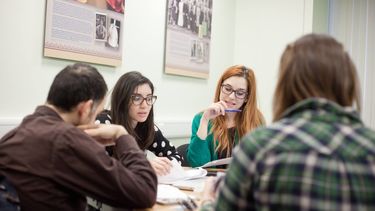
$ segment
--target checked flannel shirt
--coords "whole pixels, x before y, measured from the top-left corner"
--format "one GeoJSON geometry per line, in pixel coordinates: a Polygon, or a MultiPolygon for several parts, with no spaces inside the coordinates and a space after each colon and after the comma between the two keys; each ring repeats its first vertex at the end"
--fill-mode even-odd
{"type": "Polygon", "coordinates": [[[220,186],[218,197],[215,203],[203,205],[202,210],[263,210],[341,210],[345,211],[354,210],[375,210],[375,132],[364,126],[354,108],[344,108],[328,100],[319,98],[311,98],[298,103],[285,112],[282,119],[268,127],[260,128],[244,137],[240,144],[235,150],[232,161],[224,181],[220,186]]]}

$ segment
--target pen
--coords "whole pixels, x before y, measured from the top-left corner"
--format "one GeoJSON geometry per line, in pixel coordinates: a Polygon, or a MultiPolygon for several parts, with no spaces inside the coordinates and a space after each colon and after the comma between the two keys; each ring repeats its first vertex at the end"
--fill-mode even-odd
{"type": "Polygon", "coordinates": [[[237,109],[225,109],[225,112],[240,112],[243,110],[237,109]]]}
{"type": "Polygon", "coordinates": [[[178,185],[172,185],[174,186],[181,190],[194,191],[194,188],[193,187],[178,185]]]}

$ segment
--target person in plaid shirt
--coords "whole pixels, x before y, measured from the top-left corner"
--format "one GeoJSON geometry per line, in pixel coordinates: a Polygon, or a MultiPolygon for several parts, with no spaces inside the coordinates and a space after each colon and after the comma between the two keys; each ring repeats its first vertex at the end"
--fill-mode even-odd
{"type": "Polygon", "coordinates": [[[274,123],[267,127],[260,128],[244,137],[239,145],[235,150],[232,162],[223,181],[219,186],[218,196],[213,189],[213,179],[208,180],[202,201],[201,210],[340,210],[375,210],[375,132],[364,126],[356,110],[360,110],[359,89],[355,66],[341,44],[328,35],[309,34],[302,37],[286,47],[281,59],[278,81],[274,97],[273,107],[274,113],[274,123]]]}

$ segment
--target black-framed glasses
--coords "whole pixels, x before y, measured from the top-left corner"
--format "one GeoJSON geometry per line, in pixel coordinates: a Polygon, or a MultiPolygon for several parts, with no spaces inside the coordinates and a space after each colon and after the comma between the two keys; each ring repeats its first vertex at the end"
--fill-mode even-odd
{"type": "Polygon", "coordinates": [[[140,105],[144,102],[142,101],[146,101],[146,104],[151,106],[152,105],[154,104],[157,98],[157,96],[149,95],[145,97],[141,96],[143,95],[137,94],[135,94],[131,96],[131,100],[134,105],[140,105]]]}
{"type": "Polygon", "coordinates": [[[222,84],[221,89],[221,91],[225,94],[229,95],[234,92],[235,93],[235,97],[239,99],[244,99],[246,98],[248,93],[244,89],[240,89],[234,90],[232,86],[228,84],[222,84]]]}

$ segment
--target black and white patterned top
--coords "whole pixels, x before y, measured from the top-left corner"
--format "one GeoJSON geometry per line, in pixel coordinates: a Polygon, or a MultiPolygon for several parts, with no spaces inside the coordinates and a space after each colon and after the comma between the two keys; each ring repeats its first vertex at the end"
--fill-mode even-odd
{"type": "MultiPolygon", "coordinates": [[[[166,138],[163,135],[159,128],[155,126],[155,134],[153,142],[147,149],[159,157],[166,157],[171,160],[174,159],[178,161],[181,164],[183,158],[182,157],[177,151],[174,145],[166,138]]],[[[97,116],[96,121],[95,123],[100,124],[111,124],[111,122],[112,118],[110,117],[109,112],[108,110],[105,110],[97,116]]],[[[109,154],[113,154],[110,151],[109,154]]],[[[109,151],[112,149],[108,149],[109,151]]]]}

